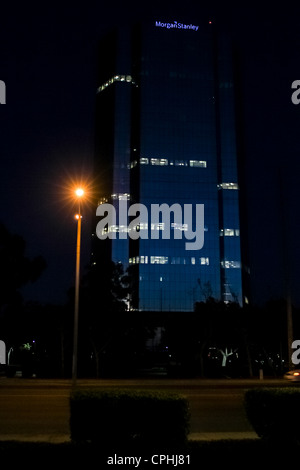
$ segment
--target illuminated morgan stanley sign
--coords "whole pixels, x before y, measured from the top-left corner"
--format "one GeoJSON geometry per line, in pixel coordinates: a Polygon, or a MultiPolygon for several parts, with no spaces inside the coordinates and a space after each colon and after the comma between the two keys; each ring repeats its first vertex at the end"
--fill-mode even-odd
{"type": "Polygon", "coordinates": [[[156,27],[158,27],[170,29],[179,29],[192,30],[197,31],[199,28],[200,27],[192,24],[185,24],[174,21],[173,23],[169,23],[158,21],[156,21],[155,24],[156,27]]]}

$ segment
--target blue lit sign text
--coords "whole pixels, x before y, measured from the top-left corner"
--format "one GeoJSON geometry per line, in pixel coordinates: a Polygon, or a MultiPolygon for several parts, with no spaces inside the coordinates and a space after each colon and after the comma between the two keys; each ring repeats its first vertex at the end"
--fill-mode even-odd
{"type": "Polygon", "coordinates": [[[156,21],[155,24],[156,27],[159,27],[169,29],[177,29],[192,30],[197,31],[199,28],[200,27],[192,24],[185,24],[174,21],[173,23],[169,23],[158,21],[156,21]]]}

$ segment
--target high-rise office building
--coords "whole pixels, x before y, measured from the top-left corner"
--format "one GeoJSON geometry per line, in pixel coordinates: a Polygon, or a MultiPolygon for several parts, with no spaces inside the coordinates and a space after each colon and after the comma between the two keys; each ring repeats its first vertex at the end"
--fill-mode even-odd
{"type": "Polygon", "coordinates": [[[117,217],[101,229],[104,240],[97,240],[98,249],[105,255],[131,269],[135,282],[135,293],[131,301],[131,308],[149,311],[193,311],[195,302],[203,301],[210,296],[218,300],[242,302],[242,284],[239,203],[239,187],[237,163],[236,126],[231,43],[226,37],[219,37],[212,24],[188,23],[158,18],[152,21],[122,29],[109,35],[102,41],[99,51],[99,86],[97,90],[96,117],[96,147],[95,170],[99,179],[99,204],[108,203],[114,205],[117,217]],[[137,203],[147,209],[148,218],[143,216],[134,231],[136,236],[130,234],[130,216],[127,220],[123,210],[137,203]],[[153,209],[159,212],[160,217],[154,216],[153,209]]]}

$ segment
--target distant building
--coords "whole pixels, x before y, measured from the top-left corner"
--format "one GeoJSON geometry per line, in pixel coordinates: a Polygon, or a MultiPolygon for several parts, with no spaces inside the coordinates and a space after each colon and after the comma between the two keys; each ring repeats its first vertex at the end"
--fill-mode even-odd
{"type": "Polygon", "coordinates": [[[126,267],[131,266],[136,286],[135,294],[131,300],[131,307],[143,311],[192,311],[195,303],[211,296],[219,300],[243,302],[239,192],[237,159],[235,108],[231,43],[226,37],[219,38],[212,24],[196,24],[172,21],[159,18],[151,22],[125,28],[110,34],[102,41],[99,52],[99,84],[96,101],[96,146],[95,171],[98,179],[99,203],[114,204],[117,216],[115,221],[103,230],[107,240],[96,240],[94,251],[96,263],[99,252],[116,262],[121,262],[126,267]],[[166,212],[161,219],[140,220],[138,239],[132,239],[128,221],[122,214],[120,223],[118,209],[120,202],[124,207],[139,203],[151,213],[154,204],[167,204],[167,208],[182,207],[182,219],[171,212],[170,222],[166,212]],[[196,228],[196,204],[204,206],[204,245],[199,249],[187,249],[188,234],[196,228]],[[184,217],[185,204],[193,209],[192,217],[184,217]],[[168,240],[163,236],[169,231],[168,240]]]}

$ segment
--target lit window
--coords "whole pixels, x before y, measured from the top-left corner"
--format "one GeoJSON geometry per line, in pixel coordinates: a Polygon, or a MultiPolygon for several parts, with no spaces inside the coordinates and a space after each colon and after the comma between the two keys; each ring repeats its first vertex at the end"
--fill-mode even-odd
{"type": "Polygon", "coordinates": [[[220,236],[234,236],[234,230],[232,229],[221,229],[220,232],[220,236]]]}
{"type": "Polygon", "coordinates": [[[232,183],[233,182],[229,183],[222,183],[217,185],[219,189],[225,189],[234,190],[238,190],[239,188],[237,183],[232,183]]]}
{"type": "Polygon", "coordinates": [[[120,232],[124,233],[128,233],[128,227],[126,226],[120,225],[122,226],[114,225],[110,225],[108,228],[107,226],[103,228],[101,233],[102,233],[103,236],[106,233],[120,233],[120,232]]]}
{"type": "Polygon", "coordinates": [[[205,168],[207,167],[207,163],[206,161],[194,160],[190,160],[190,162],[189,162],[191,167],[198,167],[205,168]]]}
{"type": "Polygon", "coordinates": [[[239,229],[221,229],[220,232],[220,236],[236,236],[238,237],[240,233],[239,229]]]}
{"type": "Polygon", "coordinates": [[[130,194],[126,193],[116,193],[111,195],[112,199],[125,200],[130,200],[130,194]]]}
{"type": "Polygon", "coordinates": [[[188,229],[188,224],[171,223],[171,228],[173,228],[175,230],[187,231],[188,229]]]}
{"type": "Polygon", "coordinates": [[[98,206],[103,204],[108,203],[108,198],[106,197],[102,197],[98,202],[98,206]]]}
{"type": "Polygon", "coordinates": [[[162,223],[151,223],[151,230],[164,230],[164,225],[166,224],[162,223]]]}
{"type": "Polygon", "coordinates": [[[151,158],[151,165],[164,166],[168,165],[168,160],[163,158],[151,158]]]}
{"type": "Polygon", "coordinates": [[[148,264],[148,256],[135,256],[137,257],[133,257],[129,258],[129,264],[148,264]]]}
{"type": "Polygon", "coordinates": [[[149,162],[149,159],[147,158],[140,158],[140,164],[147,164],[148,166],[149,162]]]}
{"type": "Polygon", "coordinates": [[[107,87],[115,82],[124,82],[131,83],[135,86],[135,82],[133,80],[131,75],[115,75],[115,76],[111,78],[106,82],[97,88],[97,93],[99,93],[107,88],[107,87]]]}
{"type": "Polygon", "coordinates": [[[242,267],[239,261],[233,261],[223,260],[225,261],[221,261],[221,266],[226,269],[234,268],[234,269],[242,267]]]}
{"type": "Polygon", "coordinates": [[[168,257],[162,256],[151,256],[150,260],[151,264],[167,264],[168,262],[168,257]]]}

